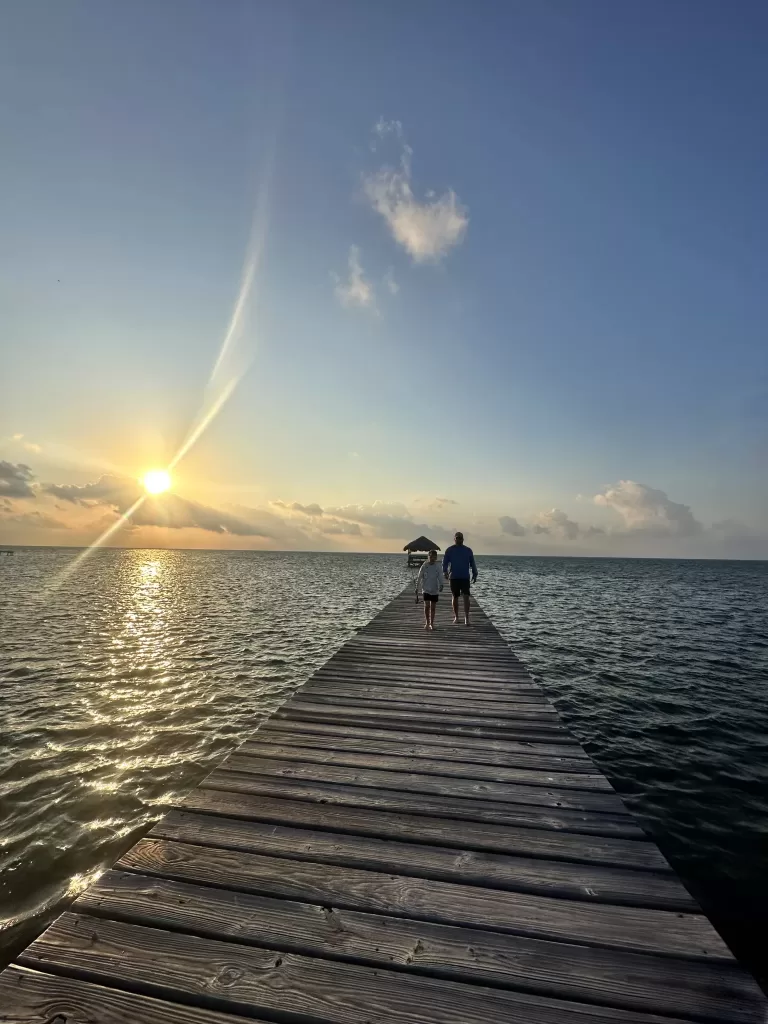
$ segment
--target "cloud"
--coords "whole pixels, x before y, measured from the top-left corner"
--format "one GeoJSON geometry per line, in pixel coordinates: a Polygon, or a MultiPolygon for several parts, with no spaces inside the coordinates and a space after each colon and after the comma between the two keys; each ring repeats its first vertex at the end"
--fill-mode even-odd
{"type": "Polygon", "coordinates": [[[534,523],[531,528],[533,533],[538,535],[545,534],[549,534],[549,528],[538,523],[534,523]]]}
{"type": "Polygon", "coordinates": [[[35,497],[36,493],[34,482],[35,478],[29,466],[23,463],[13,464],[7,461],[0,461],[0,495],[7,497],[22,498],[35,497]]]}
{"type": "Polygon", "coordinates": [[[525,527],[520,524],[516,518],[504,515],[499,517],[498,521],[502,532],[514,536],[524,536],[526,532],[525,527]]]}
{"type": "Polygon", "coordinates": [[[399,293],[400,287],[394,277],[394,273],[391,267],[389,268],[384,276],[383,283],[391,295],[395,295],[399,293]]]}
{"type": "Polygon", "coordinates": [[[319,526],[320,531],[324,534],[331,535],[344,535],[361,536],[362,532],[359,522],[350,522],[339,519],[331,519],[329,520],[324,520],[319,526]]]}
{"type": "Polygon", "coordinates": [[[97,481],[83,485],[64,484],[66,485],[48,484],[44,485],[44,491],[62,500],[88,507],[98,504],[111,504],[124,507],[120,510],[124,511],[140,497],[141,490],[137,483],[128,479],[107,474],[100,477],[97,481]]]}
{"type": "Polygon", "coordinates": [[[308,505],[304,505],[298,502],[288,503],[279,500],[275,500],[269,503],[275,507],[288,511],[296,512],[307,516],[316,517],[323,516],[323,509],[316,503],[312,503],[308,505]]]}
{"type": "Polygon", "coordinates": [[[369,527],[377,538],[401,540],[405,542],[423,533],[435,540],[451,540],[451,535],[444,527],[416,522],[404,504],[376,501],[370,505],[358,505],[352,504],[336,507],[326,507],[326,513],[341,519],[359,523],[369,527]]]}
{"type": "Polygon", "coordinates": [[[219,534],[230,534],[238,536],[250,536],[269,537],[270,534],[257,526],[229,513],[207,506],[196,503],[172,494],[166,494],[153,498],[148,498],[130,517],[132,526],[157,526],[173,529],[196,528],[219,534]]]}
{"type": "Polygon", "coordinates": [[[347,308],[355,306],[369,309],[376,313],[376,299],[374,286],[365,275],[360,260],[360,251],[357,246],[352,245],[349,252],[348,263],[348,276],[345,282],[335,274],[336,283],[335,294],[343,306],[347,308]]]}
{"type": "MultiPolygon", "coordinates": [[[[196,528],[215,533],[228,533],[240,536],[271,536],[257,526],[229,513],[185,499],[171,492],[157,497],[147,497],[131,515],[128,526],[154,526],[172,529],[196,528]]],[[[88,508],[107,506],[117,514],[125,514],[144,493],[137,482],[130,479],[111,475],[103,475],[99,480],[82,486],[47,484],[44,489],[46,493],[68,502],[88,508]]]]}
{"type": "Polygon", "coordinates": [[[399,168],[385,167],[364,178],[364,193],[374,210],[382,216],[396,241],[406,250],[415,263],[438,261],[463,240],[469,221],[468,212],[451,188],[439,196],[433,191],[428,191],[423,200],[417,199],[412,189],[411,148],[404,142],[402,126],[398,121],[388,122],[380,120],[373,130],[378,139],[394,135],[401,148],[399,168]]]}
{"type": "Polygon", "coordinates": [[[30,511],[16,512],[10,502],[3,502],[0,506],[0,521],[5,525],[10,524],[42,529],[53,529],[62,530],[69,529],[68,524],[63,521],[38,510],[30,511]]]}
{"type": "Polygon", "coordinates": [[[606,488],[592,499],[599,506],[613,509],[622,517],[627,530],[688,537],[702,532],[702,525],[695,518],[689,506],[672,501],[665,492],[631,480],[623,480],[606,488]]]}
{"type": "Polygon", "coordinates": [[[445,508],[453,506],[458,506],[459,502],[451,498],[438,496],[430,499],[420,497],[412,499],[412,504],[416,505],[428,511],[439,511],[445,508]]]}
{"type": "Polygon", "coordinates": [[[546,512],[541,512],[538,516],[534,528],[534,532],[545,532],[563,537],[569,540],[575,540],[580,534],[579,524],[572,520],[561,510],[554,508],[546,512]],[[536,525],[542,529],[536,531],[536,525]]]}

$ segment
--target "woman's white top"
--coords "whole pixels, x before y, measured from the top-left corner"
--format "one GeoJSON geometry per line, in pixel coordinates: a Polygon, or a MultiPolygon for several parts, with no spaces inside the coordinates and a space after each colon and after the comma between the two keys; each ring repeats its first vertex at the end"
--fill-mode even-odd
{"type": "Polygon", "coordinates": [[[418,594],[420,584],[423,592],[428,594],[437,595],[443,588],[443,576],[442,567],[439,560],[432,563],[426,562],[422,564],[417,579],[416,590],[418,594]]]}

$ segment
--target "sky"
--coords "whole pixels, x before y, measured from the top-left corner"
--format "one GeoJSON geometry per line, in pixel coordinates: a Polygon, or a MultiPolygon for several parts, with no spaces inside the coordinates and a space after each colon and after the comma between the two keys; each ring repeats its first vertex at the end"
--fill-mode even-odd
{"type": "Polygon", "coordinates": [[[509,0],[505,3],[431,2],[140,0],[7,0],[0,12],[0,543],[394,551],[422,532],[443,546],[457,527],[481,553],[768,558],[768,374],[767,205],[768,8],[762,2],[509,0]],[[171,467],[172,491],[147,499],[140,481],[147,469],[171,467]]]}

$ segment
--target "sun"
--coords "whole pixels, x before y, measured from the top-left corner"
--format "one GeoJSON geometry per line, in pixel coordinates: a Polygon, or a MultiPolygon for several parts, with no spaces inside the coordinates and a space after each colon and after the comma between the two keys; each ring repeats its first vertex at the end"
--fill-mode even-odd
{"type": "Polygon", "coordinates": [[[141,481],[147,493],[153,495],[160,494],[170,489],[172,483],[170,475],[166,470],[160,469],[154,469],[147,472],[143,477],[141,481]]]}

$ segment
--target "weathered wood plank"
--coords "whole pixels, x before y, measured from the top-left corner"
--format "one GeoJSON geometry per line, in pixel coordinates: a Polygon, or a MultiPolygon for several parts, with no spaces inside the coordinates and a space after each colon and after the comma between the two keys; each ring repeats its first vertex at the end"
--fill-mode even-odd
{"type": "Polygon", "coordinates": [[[187,1006],[69,977],[13,965],[0,972],[0,1022],[7,1024],[268,1024],[263,1019],[208,1011],[198,1006],[187,1006]]]}
{"type": "Polygon", "coordinates": [[[440,846],[308,828],[278,825],[268,822],[227,818],[214,815],[175,811],[168,814],[153,829],[150,836],[188,843],[198,843],[222,848],[371,870],[395,872],[404,878],[418,877],[562,898],[627,906],[698,912],[698,906],[672,873],[640,871],[581,861],[567,861],[440,846]]]}
{"type": "Polygon", "coordinates": [[[393,702],[369,700],[353,697],[324,697],[308,693],[304,696],[300,693],[290,701],[290,708],[313,710],[335,713],[337,708],[346,713],[366,715],[380,713],[387,716],[395,713],[399,716],[408,715],[410,711],[419,716],[444,716],[450,721],[473,724],[499,726],[511,722],[534,723],[563,730],[555,710],[545,705],[535,705],[521,704],[509,707],[501,711],[495,707],[485,708],[475,706],[459,707],[453,701],[442,704],[436,701],[393,702]]]}
{"type": "Polygon", "coordinates": [[[534,804],[575,809],[620,813],[624,808],[618,796],[611,792],[594,792],[578,789],[565,789],[553,786],[501,783],[408,772],[389,771],[372,768],[352,768],[328,764],[306,764],[296,761],[281,761],[277,759],[249,756],[235,753],[221,765],[220,770],[249,774],[272,775],[293,778],[314,779],[352,785],[369,785],[377,787],[461,797],[476,797],[504,802],[534,804]]]}
{"type": "Polygon", "coordinates": [[[372,697],[348,691],[341,694],[325,694],[318,692],[312,687],[305,687],[301,696],[296,699],[296,703],[307,702],[335,707],[340,706],[355,708],[378,708],[416,711],[420,713],[426,712],[436,715],[464,716],[468,713],[473,716],[488,716],[494,719],[503,719],[541,715],[547,721],[557,720],[555,708],[545,702],[485,702],[478,700],[467,700],[466,704],[461,705],[453,698],[447,699],[442,697],[422,698],[413,697],[409,699],[372,697]]]}
{"type": "Polygon", "coordinates": [[[255,739],[238,749],[238,755],[267,757],[271,759],[333,764],[354,767],[366,767],[470,779],[480,779],[502,783],[507,782],[546,786],[556,785],[561,788],[614,792],[604,776],[593,771],[566,771],[561,769],[556,772],[526,768],[483,765],[471,762],[455,762],[427,757],[395,756],[371,752],[365,753],[340,749],[332,750],[312,746],[309,741],[304,745],[268,742],[255,739]]]}
{"type": "Polygon", "coordinates": [[[519,705],[547,706],[548,702],[541,692],[530,689],[521,695],[517,692],[498,693],[490,692],[445,689],[439,686],[395,685],[373,685],[361,682],[330,683],[320,680],[314,680],[305,684],[303,692],[314,696],[342,697],[371,700],[402,701],[409,703],[422,701],[459,704],[466,703],[474,709],[513,710],[519,705]]]}
{"type": "Polygon", "coordinates": [[[255,752],[262,743],[327,750],[376,753],[399,758],[418,758],[506,768],[524,768],[552,772],[593,773],[597,771],[595,764],[583,756],[575,757],[533,752],[531,745],[520,744],[516,753],[500,753],[462,746],[438,746],[409,741],[407,737],[399,737],[397,741],[337,734],[332,736],[317,733],[275,729],[268,726],[261,728],[238,749],[242,752],[255,752]]]}
{"type": "Polygon", "coordinates": [[[321,804],[377,808],[446,817],[469,823],[485,822],[568,832],[607,837],[615,836],[635,840],[646,840],[646,835],[626,811],[614,813],[584,811],[544,806],[503,803],[495,801],[416,793],[369,786],[343,785],[319,781],[270,776],[248,775],[218,769],[203,780],[200,788],[254,795],[260,795],[317,802],[321,804]]]}
{"type": "Polygon", "coordinates": [[[470,734],[459,738],[452,734],[407,732],[377,728],[375,724],[369,723],[364,726],[352,726],[340,723],[327,723],[311,722],[293,723],[273,716],[262,724],[252,737],[257,737],[266,731],[296,732],[334,737],[356,737],[362,739],[378,739],[399,742],[424,744],[436,748],[471,748],[478,754],[488,753],[493,755],[528,751],[533,754],[544,756],[579,758],[591,763],[591,759],[575,741],[566,733],[556,741],[542,740],[510,740],[496,737],[490,738],[480,738],[470,734]]]}
{"type": "Polygon", "coordinates": [[[143,839],[124,855],[116,867],[141,873],[336,907],[345,908],[581,944],[705,960],[732,961],[732,955],[704,916],[699,914],[581,902],[413,877],[405,878],[389,873],[326,864],[318,871],[318,863],[154,839],[143,839]]]}
{"type": "Polygon", "coordinates": [[[98,981],[106,977],[144,990],[147,994],[194,999],[214,1009],[251,1012],[333,1024],[371,1024],[374,1020],[393,1024],[498,1024],[499,1020],[529,1024],[563,1024],[563,1019],[579,1024],[682,1024],[679,1020],[564,1001],[385,970],[215,940],[133,924],[66,913],[24,953],[24,962],[78,973],[98,981]]]}
{"type": "Polygon", "coordinates": [[[474,822],[471,828],[453,818],[427,816],[423,814],[396,812],[381,809],[353,808],[324,803],[238,794],[209,789],[196,789],[184,799],[183,809],[200,813],[338,832],[470,849],[605,865],[624,868],[671,872],[669,865],[654,843],[611,838],[598,838],[544,829],[522,828],[474,822]]]}
{"type": "Polygon", "coordinates": [[[443,716],[438,722],[433,714],[398,710],[331,707],[300,701],[291,701],[276,712],[279,717],[355,724],[375,723],[381,726],[456,734],[488,735],[492,737],[537,738],[555,739],[564,735],[564,730],[558,719],[532,715],[502,719],[489,716],[485,718],[474,716],[443,716]]]}
{"type": "Polygon", "coordinates": [[[474,983],[498,985],[568,999],[654,1013],[672,1014],[726,1024],[756,1024],[763,1021],[761,994],[755,983],[733,964],[697,962],[607,950],[598,955],[589,947],[388,917],[223,890],[111,870],[78,900],[73,909],[105,917],[299,953],[400,969],[474,983]]]}

